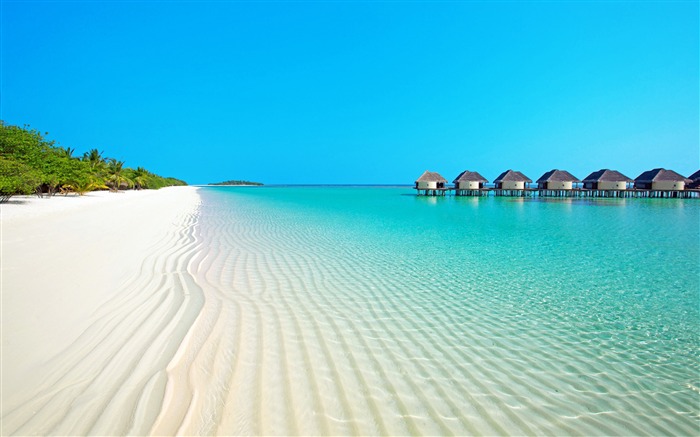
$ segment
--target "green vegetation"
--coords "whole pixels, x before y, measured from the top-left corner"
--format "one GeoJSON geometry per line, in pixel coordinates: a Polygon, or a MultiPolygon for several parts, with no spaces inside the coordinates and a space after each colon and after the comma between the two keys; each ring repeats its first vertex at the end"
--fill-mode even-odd
{"type": "Polygon", "coordinates": [[[244,185],[261,186],[264,184],[259,182],[254,182],[242,180],[228,180],[230,181],[226,181],[215,183],[211,183],[208,185],[244,185]]]}
{"type": "Polygon", "coordinates": [[[24,127],[7,125],[0,120],[0,202],[7,201],[12,195],[27,194],[48,195],[74,193],[81,195],[94,190],[154,189],[176,185],[187,185],[184,181],[173,178],[165,178],[149,172],[141,166],[135,169],[124,167],[124,162],[111,158],[104,158],[103,153],[94,148],[80,158],[73,156],[75,149],[59,147],[52,141],[46,141],[38,131],[24,127]]]}

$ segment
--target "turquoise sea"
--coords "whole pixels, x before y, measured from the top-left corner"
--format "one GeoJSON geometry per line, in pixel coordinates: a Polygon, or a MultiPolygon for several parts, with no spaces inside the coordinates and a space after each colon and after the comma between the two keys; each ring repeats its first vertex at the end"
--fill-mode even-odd
{"type": "Polygon", "coordinates": [[[221,342],[231,369],[210,385],[209,396],[216,398],[216,386],[228,400],[225,412],[219,412],[218,427],[231,434],[420,435],[699,435],[700,427],[700,201],[668,199],[554,199],[418,197],[407,187],[209,187],[201,189],[198,236],[207,253],[200,265],[203,288],[216,293],[222,303],[220,323],[230,335],[221,342]]]}

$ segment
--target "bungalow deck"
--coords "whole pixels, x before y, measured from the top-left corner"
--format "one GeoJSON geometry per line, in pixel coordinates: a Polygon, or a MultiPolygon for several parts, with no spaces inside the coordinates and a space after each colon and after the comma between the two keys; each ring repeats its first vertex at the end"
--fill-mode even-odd
{"type": "Polygon", "coordinates": [[[454,194],[455,196],[478,197],[485,197],[492,194],[498,197],[539,197],[548,198],[552,197],[557,198],[667,198],[690,199],[700,199],[700,189],[672,190],[649,190],[639,189],[617,190],[603,190],[576,188],[569,190],[551,190],[535,188],[528,188],[515,190],[511,189],[510,190],[491,188],[486,188],[467,190],[451,188],[421,189],[414,188],[419,196],[444,196],[448,194],[454,194]]]}
{"type": "Polygon", "coordinates": [[[450,191],[454,190],[454,188],[428,188],[430,189],[422,188],[413,188],[417,190],[417,195],[422,196],[420,195],[427,196],[445,196],[450,191]]]}

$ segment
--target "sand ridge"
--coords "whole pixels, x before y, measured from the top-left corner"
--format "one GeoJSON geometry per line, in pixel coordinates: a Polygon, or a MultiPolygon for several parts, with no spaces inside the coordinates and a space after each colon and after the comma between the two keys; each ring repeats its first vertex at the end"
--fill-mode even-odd
{"type": "Polygon", "coordinates": [[[2,233],[2,434],[147,434],[160,411],[167,381],[166,368],[200,312],[205,297],[188,270],[188,265],[199,249],[195,229],[200,199],[194,187],[174,187],[153,191],[118,193],[94,193],[81,197],[42,199],[21,197],[1,206],[2,233]]]}
{"type": "MultiPolygon", "coordinates": [[[[105,203],[19,220],[3,218],[3,344],[1,434],[126,435],[697,435],[696,385],[687,382],[696,360],[662,331],[657,338],[665,347],[651,349],[648,329],[626,329],[638,316],[614,310],[620,303],[625,277],[607,277],[609,288],[597,294],[598,300],[572,299],[573,281],[561,273],[558,254],[519,260],[515,269],[508,259],[488,255],[501,252],[486,233],[460,240],[463,209],[456,209],[440,225],[409,231],[419,219],[433,216],[422,201],[388,192],[368,202],[407,208],[394,223],[410,223],[412,227],[391,227],[401,238],[392,238],[372,217],[306,208],[284,201],[289,191],[233,195],[225,189],[187,189],[103,198],[105,203]],[[614,317],[601,318],[600,307],[606,302],[614,317]],[[440,255],[448,253],[460,260],[459,269],[440,255]]],[[[503,205],[492,200],[468,207],[497,224],[511,223],[525,205],[503,205]]],[[[495,226],[515,252],[549,253],[551,240],[518,241],[519,230],[495,226]]],[[[544,235],[553,223],[570,216],[568,208],[541,222],[548,205],[533,202],[526,226],[544,235]]],[[[566,271],[579,282],[590,271],[585,263],[572,263],[566,271]]],[[[627,253],[638,266],[645,253],[627,253]]],[[[606,209],[611,214],[634,215],[634,211],[606,209]]],[[[616,231],[624,235],[630,224],[622,221],[616,231]]],[[[332,198],[346,192],[321,188],[332,198]]],[[[376,212],[377,217],[391,220],[400,216],[376,212]]],[[[679,222],[695,223],[696,211],[679,222]]],[[[602,214],[585,208],[577,214],[602,214]]],[[[567,247],[578,256],[579,245],[567,247]]]]}

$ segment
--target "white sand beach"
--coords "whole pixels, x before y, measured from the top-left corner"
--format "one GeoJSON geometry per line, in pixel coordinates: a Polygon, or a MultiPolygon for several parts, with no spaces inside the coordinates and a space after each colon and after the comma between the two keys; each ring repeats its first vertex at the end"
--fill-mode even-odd
{"type": "Polygon", "coordinates": [[[187,273],[188,263],[197,251],[193,228],[200,199],[194,187],[174,187],[157,190],[132,191],[123,193],[96,192],[81,196],[43,198],[19,196],[0,206],[2,277],[2,382],[1,434],[147,434],[160,411],[167,383],[166,369],[202,307],[203,296],[187,273]]]}
{"type": "MultiPolygon", "coordinates": [[[[19,198],[1,206],[2,363],[0,435],[697,435],[697,387],[692,378],[696,357],[688,352],[697,319],[677,317],[686,327],[626,329],[641,319],[619,301],[638,302],[635,289],[625,283],[629,275],[606,276],[610,287],[598,294],[608,313],[590,304],[592,293],[577,301],[569,291],[577,287],[553,267],[557,257],[534,258],[528,269],[515,268],[506,260],[471,257],[475,241],[489,241],[478,248],[488,251],[500,246],[485,236],[511,235],[501,243],[546,253],[550,246],[523,243],[519,229],[503,230],[523,212],[523,204],[481,203],[456,209],[435,227],[413,230],[413,223],[436,221],[428,204],[386,189],[294,188],[252,194],[249,190],[180,187],[161,190],[47,199],[19,198]],[[502,226],[481,228],[481,237],[461,232],[464,210],[502,226]],[[458,272],[436,254],[460,251],[463,264],[458,272]],[[400,238],[377,226],[376,216],[399,225],[391,228],[400,238]],[[352,203],[377,208],[369,218],[358,214],[352,203]],[[435,259],[427,270],[424,253],[435,259]],[[308,205],[331,205],[327,212],[308,205]],[[351,208],[338,215],[340,202],[351,208]],[[296,192],[297,202],[285,202],[296,192]]],[[[529,225],[544,234],[550,223],[538,224],[547,211],[552,224],[572,216],[570,208],[535,202],[530,205],[529,225]]],[[[578,214],[647,217],[648,209],[579,209],[578,214]]],[[[696,206],[685,204],[680,208],[660,207],[655,213],[672,218],[680,211],[687,214],[679,223],[697,223],[696,206]]],[[[567,272],[593,290],[599,276],[587,279],[588,265],[577,264],[567,272]]],[[[645,257],[632,244],[622,258],[638,256],[629,271],[634,273],[645,257]]],[[[697,269],[679,282],[697,290],[697,269]]],[[[638,220],[630,219],[614,229],[622,233],[638,220]]],[[[647,279],[656,293],[665,288],[647,279]]],[[[568,254],[578,253],[580,245],[570,245],[568,254]]],[[[599,230],[591,221],[588,232],[599,230]]]]}

